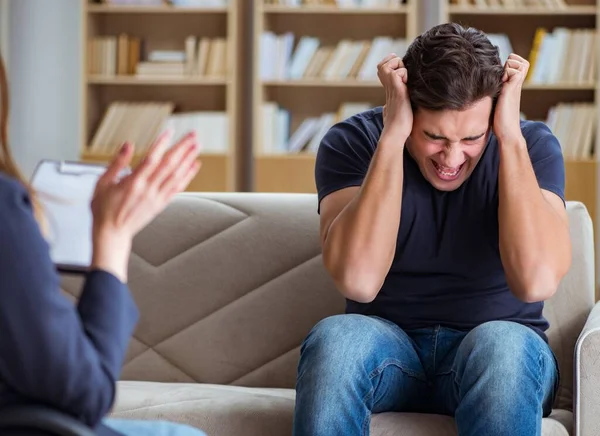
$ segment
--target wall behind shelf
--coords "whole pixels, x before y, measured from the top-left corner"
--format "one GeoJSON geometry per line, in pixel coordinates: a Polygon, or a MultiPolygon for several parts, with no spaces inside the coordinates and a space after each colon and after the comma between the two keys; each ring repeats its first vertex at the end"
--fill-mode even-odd
{"type": "Polygon", "coordinates": [[[71,0],[54,0],[50,1],[28,0],[11,1],[9,13],[9,44],[10,62],[8,68],[11,104],[10,123],[10,140],[17,162],[26,175],[30,175],[38,161],[43,158],[58,159],[77,159],[79,150],[81,102],[81,35],[81,2],[71,0]]]}

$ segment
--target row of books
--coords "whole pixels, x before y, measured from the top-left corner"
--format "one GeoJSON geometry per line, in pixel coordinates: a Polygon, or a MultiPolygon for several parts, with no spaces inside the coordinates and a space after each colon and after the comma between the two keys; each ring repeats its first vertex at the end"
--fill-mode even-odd
{"type": "Polygon", "coordinates": [[[593,145],[595,141],[595,135],[597,124],[597,109],[593,103],[581,102],[574,103],[560,103],[549,109],[546,123],[560,142],[565,159],[589,159],[593,157],[593,145]]]}
{"type": "Polygon", "coordinates": [[[191,7],[199,8],[206,7],[226,7],[229,0],[103,0],[94,2],[117,6],[154,6],[191,7]]]}
{"type": "Polygon", "coordinates": [[[118,75],[135,75],[139,77],[156,77],[183,78],[192,76],[199,77],[224,77],[228,74],[227,49],[227,40],[222,37],[213,38],[189,36],[185,41],[183,50],[153,50],[148,53],[146,59],[142,60],[143,42],[140,38],[121,33],[117,36],[101,36],[88,39],[88,73],[95,75],[111,76],[118,75]]]}
{"type": "Polygon", "coordinates": [[[406,0],[264,0],[264,5],[275,5],[292,7],[311,6],[335,6],[341,8],[370,8],[391,7],[389,8],[397,7],[406,3],[406,0]]]}
{"type": "Polygon", "coordinates": [[[281,107],[275,102],[264,102],[262,109],[263,135],[261,146],[261,153],[270,154],[301,153],[299,152],[316,153],[322,139],[332,125],[353,115],[371,108],[373,104],[366,102],[346,102],[341,104],[336,112],[328,112],[321,115],[303,119],[293,131],[291,131],[291,114],[289,110],[281,107]]]}
{"type": "Polygon", "coordinates": [[[594,29],[555,27],[551,33],[545,28],[537,28],[529,57],[530,67],[527,79],[530,83],[543,84],[570,83],[575,84],[589,84],[594,83],[597,75],[598,41],[598,34],[594,29]]]}
{"type": "Polygon", "coordinates": [[[200,145],[202,153],[225,153],[228,149],[228,114],[223,111],[210,111],[174,112],[175,104],[171,102],[124,102],[118,101],[112,103],[105,112],[89,146],[89,151],[96,154],[114,154],[125,141],[130,141],[136,146],[136,153],[142,153],[148,149],[160,132],[166,129],[172,129],[173,133],[171,145],[188,132],[195,131],[200,145]]]}
{"type": "Polygon", "coordinates": [[[304,79],[317,78],[337,80],[344,79],[352,79],[373,81],[377,79],[377,65],[382,58],[393,52],[401,56],[405,53],[408,45],[406,39],[382,36],[376,37],[372,40],[361,40],[343,39],[335,45],[322,43],[318,37],[310,36],[302,36],[294,49],[295,35],[290,32],[279,35],[269,31],[262,33],[261,48],[261,60],[260,71],[262,80],[304,79]]]}
{"type": "MultiPolygon", "coordinates": [[[[261,145],[262,154],[309,153],[316,153],[323,137],[334,124],[351,116],[376,106],[367,102],[349,102],[341,104],[336,112],[327,112],[317,116],[305,117],[291,132],[291,114],[289,110],[281,107],[275,102],[270,101],[263,104],[262,112],[263,134],[261,145]]],[[[581,102],[574,103],[560,103],[550,108],[547,117],[544,121],[552,131],[559,141],[566,159],[588,159],[592,157],[597,121],[597,109],[593,103],[581,102]]]]}
{"type": "Polygon", "coordinates": [[[462,6],[473,6],[476,8],[501,8],[532,7],[540,7],[553,9],[564,8],[568,6],[565,0],[451,0],[451,4],[462,6]]]}

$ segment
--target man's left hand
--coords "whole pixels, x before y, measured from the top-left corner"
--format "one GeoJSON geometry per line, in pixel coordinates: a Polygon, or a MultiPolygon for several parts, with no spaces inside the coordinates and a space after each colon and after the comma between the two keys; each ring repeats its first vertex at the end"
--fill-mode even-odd
{"type": "Polygon", "coordinates": [[[508,58],[505,64],[503,78],[502,76],[503,84],[496,106],[493,124],[493,129],[496,136],[501,143],[521,141],[523,137],[520,127],[520,108],[521,92],[529,67],[529,62],[523,58],[515,54],[511,54],[508,58]]]}

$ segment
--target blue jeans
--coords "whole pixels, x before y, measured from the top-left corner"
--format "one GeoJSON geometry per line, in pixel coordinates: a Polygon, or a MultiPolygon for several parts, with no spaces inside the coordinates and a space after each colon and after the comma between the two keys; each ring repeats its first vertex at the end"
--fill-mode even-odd
{"type": "Polygon", "coordinates": [[[558,368],[552,351],[543,339],[528,327],[516,323],[501,321],[488,322],[466,332],[440,327],[404,331],[396,325],[381,318],[350,314],[328,317],[315,326],[302,345],[296,388],[297,394],[294,421],[294,436],[369,435],[370,414],[393,411],[443,414],[455,417],[459,436],[487,435],[533,436],[541,435],[541,419],[550,413],[558,385],[558,368]]]}
{"type": "Polygon", "coordinates": [[[190,426],[163,421],[145,421],[137,420],[115,419],[104,419],[103,424],[118,432],[127,436],[206,436],[203,432],[190,426]]]}

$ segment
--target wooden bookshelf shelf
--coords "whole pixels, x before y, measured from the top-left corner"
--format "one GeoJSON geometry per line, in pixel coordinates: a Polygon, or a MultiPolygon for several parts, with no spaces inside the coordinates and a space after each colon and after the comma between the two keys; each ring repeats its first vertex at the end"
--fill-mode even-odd
{"type": "Polygon", "coordinates": [[[115,5],[107,5],[98,4],[94,5],[88,5],[88,12],[94,14],[151,14],[204,14],[227,13],[228,9],[227,7],[183,7],[161,6],[129,6],[125,5],[121,6],[115,5]]]}
{"type": "MultiPolygon", "coordinates": [[[[107,162],[114,158],[114,154],[95,153],[86,151],[81,154],[81,158],[86,161],[107,162]]],[[[224,153],[204,153],[201,151],[197,159],[201,161],[206,158],[208,159],[217,158],[228,158],[230,154],[224,153]]],[[[135,154],[132,160],[135,162],[139,161],[144,155],[142,154],[135,154]]]]}
{"type": "Polygon", "coordinates": [[[554,84],[539,84],[525,83],[522,90],[548,91],[574,90],[588,90],[593,91],[596,87],[596,83],[584,84],[571,84],[567,83],[561,84],[562,83],[554,84]]]}
{"type": "Polygon", "coordinates": [[[134,85],[147,86],[151,85],[162,86],[225,86],[230,82],[225,78],[188,78],[184,79],[176,78],[142,78],[134,76],[112,76],[108,77],[102,76],[89,76],[87,80],[87,84],[98,85],[134,85]]]}
{"type": "Polygon", "coordinates": [[[558,9],[553,9],[542,7],[533,7],[533,6],[517,8],[501,7],[478,8],[470,6],[464,6],[450,5],[448,9],[448,13],[455,15],[535,15],[533,16],[550,15],[560,16],[567,15],[597,15],[597,7],[594,5],[576,5],[558,9]]]}
{"type": "Polygon", "coordinates": [[[133,140],[140,155],[160,131],[168,126],[175,129],[175,136],[180,137],[191,129],[196,129],[200,138],[202,169],[188,187],[189,191],[235,191],[240,189],[237,152],[241,138],[238,116],[240,68],[238,45],[242,36],[239,7],[243,0],[229,0],[227,7],[184,7],[114,6],[82,0],[83,4],[83,17],[82,104],[84,108],[80,156],[83,161],[108,162],[123,139],[133,140]]]}
{"type": "Polygon", "coordinates": [[[312,153],[303,152],[301,153],[292,153],[270,154],[261,154],[257,153],[255,157],[266,160],[302,160],[315,161],[316,155],[312,153]]]}
{"type": "Polygon", "coordinates": [[[316,192],[314,176],[314,168],[316,157],[314,154],[284,154],[280,155],[255,155],[255,168],[256,172],[255,183],[255,190],[259,192],[279,192],[312,193],[316,192]]]}
{"type": "MultiPolygon", "coordinates": [[[[202,168],[196,177],[188,186],[187,191],[191,192],[200,191],[212,191],[217,192],[226,191],[230,189],[226,179],[222,174],[227,174],[232,156],[228,154],[202,154],[197,158],[202,164],[202,168]]],[[[98,163],[107,163],[112,160],[113,156],[105,154],[87,153],[83,152],[80,158],[81,162],[98,163]]],[[[137,166],[141,160],[142,156],[138,155],[132,159],[132,167],[137,166]]]]}
{"type": "Polygon", "coordinates": [[[314,167],[318,145],[326,130],[342,117],[368,106],[372,107],[381,104],[384,97],[383,88],[376,75],[379,50],[404,51],[417,35],[417,8],[419,0],[409,0],[397,7],[354,7],[342,8],[326,5],[316,5],[293,7],[278,5],[265,5],[262,0],[256,0],[253,27],[254,31],[253,134],[253,190],[261,192],[315,192],[314,167]],[[274,40],[278,46],[286,46],[285,51],[271,49],[274,40]]]}
{"type": "Polygon", "coordinates": [[[261,82],[264,86],[277,87],[331,87],[342,88],[346,87],[367,88],[378,88],[382,86],[380,82],[375,81],[357,80],[339,80],[316,79],[312,80],[306,79],[301,80],[270,80],[261,82]]]}
{"type": "Polygon", "coordinates": [[[409,9],[405,6],[401,6],[396,8],[387,7],[367,8],[355,7],[341,8],[334,6],[307,6],[295,7],[275,5],[263,5],[264,12],[268,14],[337,14],[341,15],[346,14],[358,14],[362,15],[371,14],[407,14],[409,9]]]}
{"type": "MultiPolygon", "coordinates": [[[[318,79],[310,80],[306,79],[304,80],[271,80],[263,81],[262,84],[269,87],[327,87],[342,88],[346,87],[367,88],[379,88],[383,85],[377,81],[353,80],[334,80],[318,79]]],[[[535,84],[525,83],[523,89],[527,90],[593,90],[597,87],[594,83],[588,84],[571,84],[567,83],[561,84],[535,84]]]]}

